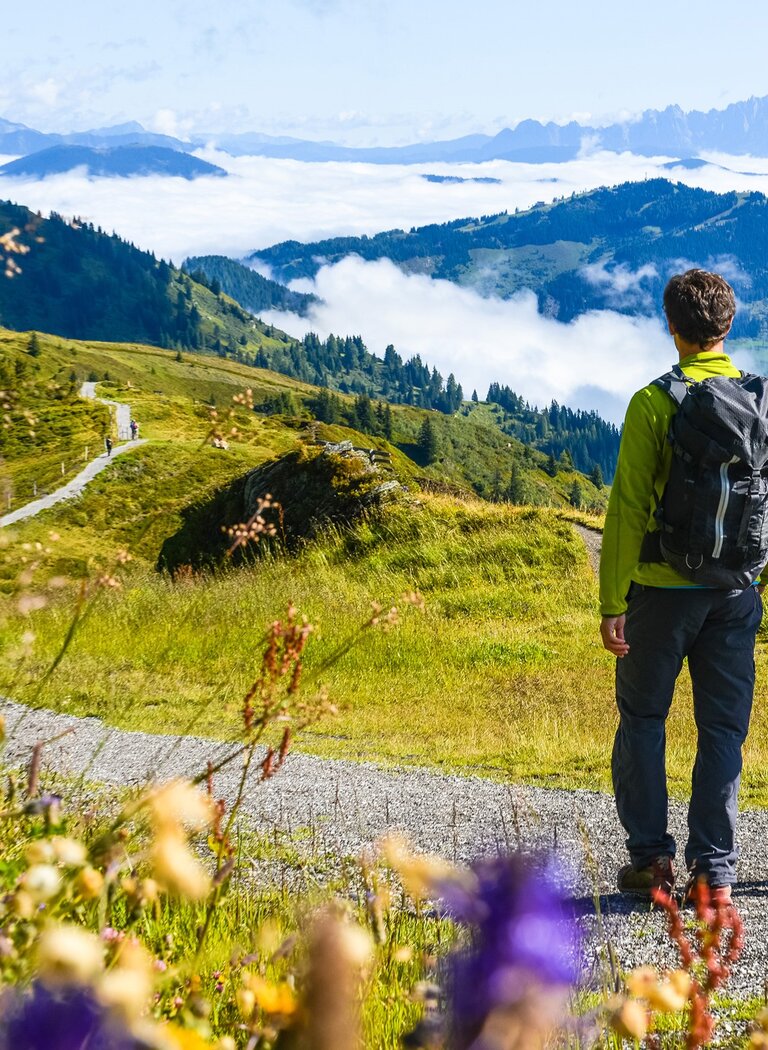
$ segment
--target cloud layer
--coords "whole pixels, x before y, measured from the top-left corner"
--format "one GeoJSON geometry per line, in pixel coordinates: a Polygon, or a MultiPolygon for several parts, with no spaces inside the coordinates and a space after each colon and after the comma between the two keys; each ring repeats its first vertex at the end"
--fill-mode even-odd
{"type": "Polygon", "coordinates": [[[620,423],[630,394],[673,364],[675,350],[656,319],[629,317],[609,311],[587,313],[568,325],[540,315],[535,294],[528,291],[510,300],[487,298],[443,280],[405,274],[387,260],[368,262],[351,256],[336,265],[323,267],[314,281],[297,281],[292,287],[319,295],[324,301],[313,308],[309,318],[273,311],[263,317],[300,338],[310,327],[324,337],[332,332],[361,334],[371,350],[381,355],[390,341],[406,357],[417,353],[446,376],[453,371],[468,397],[474,387],[483,398],[491,381],[505,383],[532,403],[547,405],[553,398],[572,407],[597,410],[605,417],[620,423]]]}
{"type": "Polygon", "coordinates": [[[679,178],[689,184],[720,191],[735,189],[768,191],[768,160],[716,157],[734,171],[711,165],[694,171],[663,169],[664,158],[651,159],[624,154],[595,153],[564,164],[533,165],[495,161],[480,165],[439,164],[412,166],[335,163],[314,164],[254,157],[233,158],[211,149],[197,154],[229,171],[230,178],[187,180],[160,177],[90,180],[81,172],[39,180],[0,178],[0,196],[39,210],[83,217],[177,263],[187,254],[219,253],[237,256],[291,237],[305,241],[343,234],[357,235],[521,208],[595,187],[656,176],[679,178]],[[429,172],[473,178],[480,176],[501,179],[499,184],[475,183],[435,184],[420,177],[429,172]]]}
{"type": "MultiPolygon", "coordinates": [[[[306,241],[343,234],[362,234],[520,208],[602,185],[669,174],[661,159],[598,153],[561,165],[523,165],[499,161],[480,165],[385,166],[350,164],[314,164],[249,157],[235,159],[208,149],[198,154],[230,170],[230,178],[188,181],[161,177],[88,180],[81,172],[37,181],[0,179],[0,195],[39,210],[80,216],[179,263],[187,254],[219,253],[236,257],[291,237],[306,241]],[[420,177],[425,172],[499,178],[501,184],[434,184],[420,177]]],[[[484,297],[446,282],[405,275],[388,262],[370,263],[351,258],[320,271],[315,282],[300,282],[325,300],[308,320],[276,312],[269,319],[299,337],[311,326],[321,333],[360,333],[373,351],[380,352],[392,341],[403,355],[419,354],[446,375],[453,370],[468,395],[475,386],[483,396],[491,379],[507,384],[534,403],[543,404],[553,399],[621,420],[628,395],[671,364],[675,353],[657,320],[631,318],[608,311],[588,314],[567,325],[539,316],[532,292],[507,301],[484,297]]],[[[768,159],[717,157],[718,165],[671,173],[682,182],[723,192],[731,189],[768,191],[768,159]]],[[[597,269],[591,275],[625,304],[628,296],[642,301],[649,270],[597,269]]]]}

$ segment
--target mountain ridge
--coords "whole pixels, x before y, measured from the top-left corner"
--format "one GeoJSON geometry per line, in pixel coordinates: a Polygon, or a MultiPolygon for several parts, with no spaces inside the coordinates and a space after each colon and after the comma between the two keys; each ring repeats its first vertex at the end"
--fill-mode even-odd
{"type": "Polygon", "coordinates": [[[506,212],[402,230],[388,230],[373,236],[331,238],[306,244],[291,240],[249,254],[246,261],[268,266],[276,279],[286,284],[298,278],[313,278],[322,265],[331,265],[352,254],[370,262],[387,257],[404,271],[452,281],[484,295],[507,299],[524,290],[535,291],[542,314],[567,322],[590,310],[608,309],[631,315],[660,316],[661,293],[669,275],[694,265],[724,271],[736,288],[741,304],[733,334],[744,339],[768,336],[768,261],[763,248],[768,238],[768,198],[759,193],[716,193],[661,178],[588,191],[512,214],[506,212]]]}
{"type": "MultiPolygon", "coordinates": [[[[204,176],[226,177],[228,173],[223,168],[181,151],[162,146],[126,144],[99,147],[66,144],[48,147],[0,166],[0,176],[45,178],[57,174],[62,174],[81,168],[86,168],[90,177],[130,177],[154,175],[183,178],[189,180],[204,176]]],[[[115,138],[124,138],[122,133],[115,138]]]]}
{"type": "Polygon", "coordinates": [[[684,159],[696,157],[702,150],[768,156],[768,96],[754,96],[719,109],[685,111],[675,103],[662,109],[648,109],[633,118],[604,125],[594,124],[543,122],[528,117],[494,134],[473,133],[453,139],[412,143],[402,146],[354,147],[284,135],[270,135],[256,131],[233,133],[210,132],[193,135],[188,141],[148,131],[136,121],[82,132],[46,133],[0,118],[0,153],[26,154],[55,145],[85,145],[134,144],[157,145],[186,152],[211,145],[233,155],[251,155],[319,162],[330,161],[407,164],[439,162],[481,162],[500,159],[533,163],[555,162],[573,159],[584,150],[630,151],[642,155],[667,155],[684,159]]]}

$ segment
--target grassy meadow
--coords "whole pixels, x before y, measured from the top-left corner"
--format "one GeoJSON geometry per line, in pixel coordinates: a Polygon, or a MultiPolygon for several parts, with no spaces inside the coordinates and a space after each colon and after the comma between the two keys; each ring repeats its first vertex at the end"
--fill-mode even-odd
{"type": "MultiPolygon", "coordinates": [[[[248,384],[255,401],[285,389],[300,398],[311,390],[289,379],[228,361],[137,346],[68,343],[40,336],[39,382],[56,381],[75,363],[79,378],[98,374],[100,395],[130,402],[149,442],[99,475],[76,501],[66,502],[4,534],[0,586],[6,597],[0,621],[0,688],[8,696],[149,731],[172,732],[194,725],[195,732],[228,738],[238,731],[238,706],[254,675],[266,626],[293,601],[318,629],[307,654],[306,673],[328,690],[340,713],[309,732],[301,745],[316,753],[396,764],[409,763],[547,785],[607,789],[614,727],[613,662],[599,645],[596,581],[582,541],[570,523],[581,518],[564,499],[573,474],[537,472],[556,506],[529,508],[489,503],[455,489],[451,495],[419,490],[415,477],[439,478],[443,464],[420,468],[398,448],[398,438],[416,432],[419,410],[396,406],[394,445],[338,427],[321,427],[301,417],[265,416],[231,401],[248,384]],[[404,499],[343,532],[330,530],[292,556],[269,555],[237,569],[171,580],[154,571],[162,542],[182,526],[186,512],[256,465],[286,452],[314,433],[390,447],[398,475],[411,490],[404,499]],[[133,559],[121,569],[122,588],[99,592],[54,674],[39,683],[68,635],[81,579],[112,570],[118,550],[133,559]],[[390,632],[371,632],[328,670],[327,656],[359,631],[375,602],[400,608],[400,624],[390,632]],[[207,443],[213,408],[219,425],[239,430],[226,452],[207,443]],[[23,562],[25,583],[38,597],[19,606],[18,571],[23,562]],[[413,590],[424,596],[423,611],[402,601],[413,590]]],[[[760,701],[766,694],[762,637],[758,649],[758,689],[744,777],[745,803],[768,804],[768,720],[760,701]]],[[[684,798],[688,789],[695,737],[687,683],[682,680],[669,725],[669,772],[673,793],[684,798]]],[[[4,333],[0,349],[25,354],[27,336],[4,333]]],[[[494,431],[460,421],[481,445],[494,431]]]]}

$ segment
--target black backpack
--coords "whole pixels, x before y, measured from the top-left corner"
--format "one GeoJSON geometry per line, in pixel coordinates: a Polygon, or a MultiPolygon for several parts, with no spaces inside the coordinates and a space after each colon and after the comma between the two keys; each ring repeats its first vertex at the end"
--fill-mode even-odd
{"type": "Polygon", "coordinates": [[[717,376],[694,382],[677,366],[653,383],[666,391],[679,407],[670,424],[667,439],[674,449],[670,474],[655,515],[659,530],[646,533],[640,557],[641,562],[665,562],[696,584],[723,589],[745,589],[755,581],[768,560],[768,378],[744,373],[737,377],[717,376]]]}

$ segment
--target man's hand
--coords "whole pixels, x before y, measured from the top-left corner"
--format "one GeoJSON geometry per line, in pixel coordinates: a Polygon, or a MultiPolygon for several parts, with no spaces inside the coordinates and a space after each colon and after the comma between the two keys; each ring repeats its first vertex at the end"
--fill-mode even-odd
{"type": "Polygon", "coordinates": [[[607,616],[602,618],[600,628],[603,647],[618,658],[624,657],[629,652],[629,646],[624,637],[625,615],[616,616],[607,616]]]}

